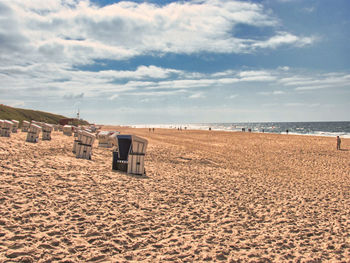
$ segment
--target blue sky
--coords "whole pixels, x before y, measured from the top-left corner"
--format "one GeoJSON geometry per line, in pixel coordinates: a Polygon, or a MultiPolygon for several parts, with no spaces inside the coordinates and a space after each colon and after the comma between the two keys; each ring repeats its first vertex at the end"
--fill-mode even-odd
{"type": "Polygon", "coordinates": [[[12,106],[53,112],[72,117],[80,110],[82,118],[100,124],[155,124],[223,122],[284,121],[316,121],[349,120],[350,100],[350,0],[288,0],[226,1],[216,0],[170,1],[50,0],[42,1],[0,0],[0,103],[12,106]]]}

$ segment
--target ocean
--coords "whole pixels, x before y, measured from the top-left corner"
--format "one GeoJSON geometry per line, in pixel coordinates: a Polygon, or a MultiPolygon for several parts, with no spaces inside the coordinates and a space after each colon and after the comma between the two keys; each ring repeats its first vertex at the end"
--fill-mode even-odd
{"type": "Polygon", "coordinates": [[[147,125],[136,125],[133,127],[140,127],[147,128],[151,127],[158,128],[171,128],[175,129],[180,128],[184,129],[207,130],[212,129],[210,130],[229,131],[234,132],[238,131],[242,131],[243,127],[247,132],[249,128],[253,132],[258,132],[273,133],[286,134],[287,129],[289,134],[311,135],[318,136],[340,136],[344,138],[350,138],[350,121],[339,121],[337,122],[257,122],[245,123],[241,122],[233,123],[199,123],[195,124],[191,123],[187,124],[169,124],[147,125]]]}

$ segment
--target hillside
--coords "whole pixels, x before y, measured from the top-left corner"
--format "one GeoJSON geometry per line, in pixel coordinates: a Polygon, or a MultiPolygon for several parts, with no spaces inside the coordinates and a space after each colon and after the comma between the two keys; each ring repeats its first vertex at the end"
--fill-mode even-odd
{"type": "MultiPolygon", "coordinates": [[[[23,121],[23,120],[32,121],[30,120],[40,121],[52,124],[58,124],[59,120],[62,119],[67,118],[67,117],[60,115],[50,113],[41,111],[25,109],[17,108],[12,107],[1,104],[0,105],[0,119],[14,120],[23,121]]],[[[89,123],[80,119],[79,123],[85,125],[89,123]]]]}

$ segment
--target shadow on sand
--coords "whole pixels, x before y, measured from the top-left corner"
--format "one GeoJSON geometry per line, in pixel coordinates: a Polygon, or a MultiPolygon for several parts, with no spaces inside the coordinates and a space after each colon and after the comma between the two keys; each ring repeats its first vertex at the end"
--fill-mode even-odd
{"type": "Polygon", "coordinates": [[[119,173],[127,176],[130,177],[138,179],[150,179],[150,177],[148,177],[145,173],[145,175],[129,174],[125,172],[118,170],[110,170],[114,173],[119,173]]]}

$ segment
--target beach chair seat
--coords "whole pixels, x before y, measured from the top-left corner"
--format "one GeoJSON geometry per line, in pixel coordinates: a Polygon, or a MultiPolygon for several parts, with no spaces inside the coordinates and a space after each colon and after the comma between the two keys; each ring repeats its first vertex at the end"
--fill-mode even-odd
{"type": "Polygon", "coordinates": [[[126,172],[129,174],[145,175],[144,160],[148,142],[146,139],[133,135],[114,135],[115,140],[114,144],[117,145],[115,151],[113,151],[113,155],[112,170],[118,170],[126,172]]]}

